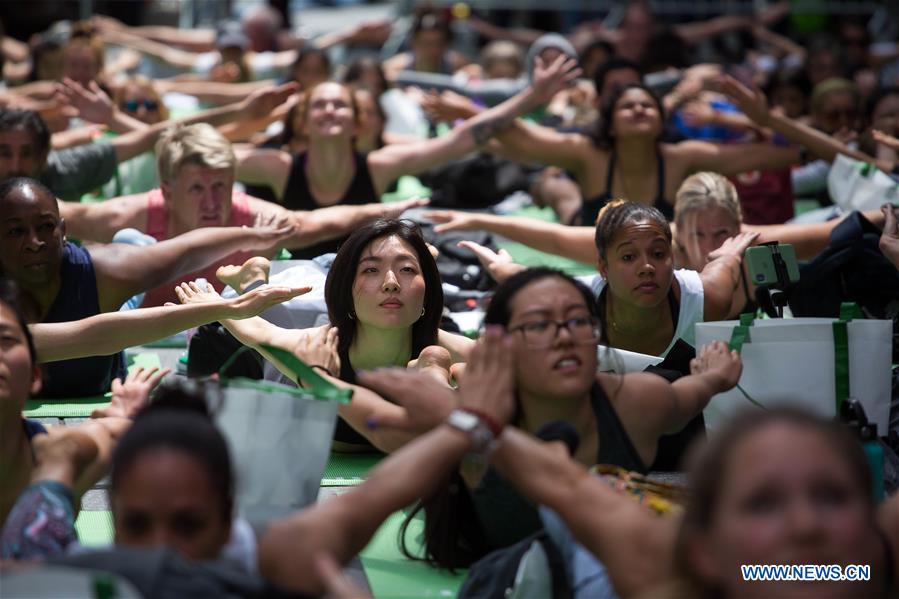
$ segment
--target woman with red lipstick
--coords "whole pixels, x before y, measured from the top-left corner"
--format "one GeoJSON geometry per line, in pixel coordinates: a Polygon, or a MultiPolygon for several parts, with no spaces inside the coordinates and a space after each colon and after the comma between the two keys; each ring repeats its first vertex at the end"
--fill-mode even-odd
{"type": "MultiPolygon", "coordinates": [[[[278,362],[259,347],[265,344],[295,352],[321,367],[322,372],[339,384],[356,384],[356,371],[388,367],[405,367],[411,360],[418,359],[418,367],[437,365],[444,369],[465,360],[473,343],[470,339],[438,329],[444,308],[442,286],[436,264],[417,226],[409,221],[381,220],[356,230],[343,244],[329,271],[325,285],[325,295],[330,325],[307,330],[285,329],[258,318],[241,321],[225,320],[221,322],[238,340],[257,349],[277,366],[278,362]]],[[[352,403],[341,406],[335,439],[342,450],[370,450],[374,446],[384,451],[392,451],[410,439],[413,435],[369,428],[368,420],[395,416],[404,410],[363,388],[356,386],[352,403]]],[[[242,289],[257,281],[267,280],[267,263],[257,257],[249,262],[228,282],[242,289]]],[[[205,301],[217,296],[201,292],[196,285],[183,285],[176,290],[182,303],[205,301]]]]}

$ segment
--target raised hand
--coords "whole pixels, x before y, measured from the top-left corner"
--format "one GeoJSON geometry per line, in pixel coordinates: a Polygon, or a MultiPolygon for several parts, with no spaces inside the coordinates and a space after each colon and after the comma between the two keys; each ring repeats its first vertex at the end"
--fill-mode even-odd
{"type": "Polygon", "coordinates": [[[757,232],[743,232],[725,240],[723,244],[718,248],[709,253],[707,260],[710,262],[718,258],[729,255],[741,258],[748,247],[754,244],[759,235],[757,232]]]}
{"type": "Polygon", "coordinates": [[[298,231],[296,224],[292,219],[289,223],[283,226],[277,227],[251,227],[251,238],[247,240],[246,250],[266,253],[279,248],[289,243],[292,238],[298,231]]]}
{"type": "Polygon", "coordinates": [[[424,433],[442,423],[458,403],[456,392],[444,382],[440,382],[431,374],[417,370],[391,368],[359,373],[358,380],[362,384],[405,408],[405,412],[402,416],[384,415],[377,420],[370,420],[368,424],[372,428],[390,428],[409,432],[424,433]]]}
{"type": "Polygon", "coordinates": [[[221,297],[211,284],[207,283],[205,291],[195,282],[191,281],[182,283],[175,287],[175,292],[178,299],[181,304],[199,303],[207,303],[221,301],[221,297]]]}
{"type": "Polygon", "coordinates": [[[750,89],[729,75],[723,75],[717,78],[721,92],[731,97],[743,113],[753,121],[761,126],[767,126],[770,118],[770,113],[767,100],[762,91],[754,87],[750,89]]]}
{"type": "Polygon", "coordinates": [[[460,241],[457,245],[469,250],[474,253],[483,267],[493,279],[500,283],[517,273],[527,269],[525,266],[515,263],[509,253],[503,248],[497,253],[486,247],[471,241],[460,241]]]}
{"type": "Polygon", "coordinates": [[[582,69],[578,65],[577,60],[562,54],[551,63],[547,65],[540,56],[536,57],[535,64],[531,86],[536,100],[541,104],[548,103],[556,93],[568,87],[582,74],[582,69]]]}
{"type": "Polygon", "coordinates": [[[738,384],[742,371],[742,361],[736,350],[729,350],[726,342],[716,341],[704,346],[690,363],[691,375],[709,375],[715,377],[719,387],[719,392],[727,391],[738,384]]]}
{"type": "Polygon", "coordinates": [[[64,102],[76,109],[80,118],[93,123],[108,124],[112,121],[115,106],[108,96],[93,80],[89,84],[89,89],[85,89],[81,84],[68,78],[64,79],[55,85],[58,97],[64,102]]]}
{"type": "Polygon", "coordinates": [[[329,325],[318,330],[314,330],[299,336],[297,343],[291,349],[294,354],[309,366],[318,366],[324,369],[327,373],[336,378],[340,375],[341,363],[338,351],[338,328],[329,325]]]}
{"type": "Polygon", "coordinates": [[[266,117],[279,106],[287,101],[295,93],[300,89],[296,82],[290,82],[277,86],[267,87],[253,91],[246,99],[242,101],[241,110],[245,118],[252,119],[262,118],[266,117]]]}
{"type": "Polygon", "coordinates": [[[279,286],[262,285],[244,294],[228,300],[229,312],[234,312],[228,316],[233,319],[241,319],[250,318],[264,312],[273,306],[309,292],[313,288],[308,286],[298,288],[279,286]]]}
{"type": "Polygon", "coordinates": [[[255,214],[253,228],[269,228],[280,229],[292,225],[293,219],[291,212],[281,210],[261,210],[255,214]]]}
{"type": "Polygon", "coordinates": [[[441,93],[432,91],[425,93],[421,101],[422,108],[430,120],[438,122],[452,122],[458,119],[466,119],[477,114],[479,109],[471,99],[451,91],[445,91],[441,93]]]}
{"type": "Polygon", "coordinates": [[[113,381],[111,387],[111,400],[107,406],[94,410],[91,418],[118,417],[133,419],[148,403],[150,394],[162,379],[172,371],[168,368],[163,369],[155,368],[147,369],[137,366],[130,371],[124,381],[118,378],[113,381]]]}
{"type": "Polygon", "coordinates": [[[424,213],[424,217],[437,224],[434,228],[434,233],[440,233],[452,231],[462,231],[475,230],[478,228],[476,224],[476,215],[467,212],[448,210],[432,210],[424,213]]]}
{"type": "Polygon", "coordinates": [[[509,423],[515,411],[515,379],[511,348],[511,339],[506,335],[503,327],[493,325],[488,327],[478,342],[472,349],[463,375],[460,381],[460,403],[463,408],[469,408],[488,415],[499,424],[509,423]]]}
{"type": "Polygon", "coordinates": [[[426,206],[430,203],[430,199],[426,198],[412,198],[406,200],[382,204],[380,205],[381,209],[380,218],[389,219],[399,218],[405,211],[426,206]]]}

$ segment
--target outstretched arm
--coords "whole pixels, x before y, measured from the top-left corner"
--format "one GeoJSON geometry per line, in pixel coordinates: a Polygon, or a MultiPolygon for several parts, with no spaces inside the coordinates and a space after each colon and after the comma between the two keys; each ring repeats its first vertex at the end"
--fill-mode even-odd
{"type": "Polygon", "coordinates": [[[235,120],[251,120],[260,118],[268,114],[278,106],[286,101],[297,88],[296,83],[288,83],[280,86],[258,89],[241,101],[216,108],[205,110],[183,118],[172,121],[166,121],[116,137],[110,143],[115,150],[117,161],[122,162],[151,149],[161,134],[173,125],[187,125],[204,122],[217,126],[235,120]]]}
{"type": "MultiPolygon", "coordinates": [[[[363,548],[386,517],[417,499],[428,496],[438,488],[466,454],[475,449],[473,439],[468,435],[448,425],[440,425],[432,431],[416,439],[383,461],[363,484],[346,493],[271,526],[259,546],[260,570],[266,579],[290,589],[313,593],[322,592],[322,584],[310,566],[315,556],[321,552],[331,553],[339,562],[346,562],[363,548]]],[[[495,422],[507,422],[514,409],[513,390],[514,386],[510,353],[500,331],[493,330],[472,351],[471,362],[460,387],[461,405],[487,416],[495,422]]]]}
{"type": "MultiPolygon", "coordinates": [[[[852,149],[833,137],[800,122],[769,110],[765,96],[760,90],[748,88],[731,77],[724,76],[721,83],[722,91],[732,97],[742,111],[760,126],[771,128],[784,136],[794,143],[805,146],[811,153],[826,161],[832,161],[840,154],[871,164],[889,173],[895,165],[887,161],[877,160],[861,152],[852,149]]],[[[747,146],[734,146],[738,148],[747,146]]]]}
{"type": "Polygon", "coordinates": [[[563,55],[546,68],[538,61],[533,84],[501,104],[483,112],[456,128],[448,135],[419,143],[387,146],[368,155],[369,164],[376,188],[382,192],[398,177],[405,174],[415,174],[446,162],[457,159],[483,145],[499,132],[505,129],[518,117],[549,101],[555,93],[566,86],[581,73],[575,62],[563,55]]]}
{"type": "Polygon", "coordinates": [[[130,347],[154,341],[206,323],[224,319],[238,319],[252,317],[272,306],[307,292],[309,288],[296,288],[263,286],[236,298],[219,300],[207,304],[173,305],[103,313],[82,320],[56,323],[41,323],[29,325],[38,354],[38,361],[43,363],[89,356],[108,355],[130,347]]]}
{"type": "MultiPolygon", "coordinates": [[[[384,419],[392,421],[401,417],[403,409],[364,387],[349,384],[337,378],[341,366],[336,351],[336,329],[298,330],[281,328],[259,317],[240,320],[220,320],[221,324],[241,342],[257,351],[287,377],[296,380],[296,373],[276,356],[267,350],[265,346],[272,346],[297,355],[308,364],[324,367],[325,371],[318,374],[334,385],[354,390],[351,403],[339,405],[339,414],[351,426],[379,449],[385,452],[391,452],[402,446],[416,435],[409,432],[385,429],[370,429],[369,422],[384,419]]],[[[195,283],[184,283],[175,289],[181,303],[195,302],[201,303],[215,300],[219,295],[210,287],[203,292],[195,283]]]]}
{"type": "Polygon", "coordinates": [[[300,245],[291,246],[291,250],[310,246],[320,242],[347,235],[361,226],[375,220],[397,218],[407,210],[426,206],[430,201],[426,199],[415,198],[393,203],[373,203],[361,205],[340,205],[321,208],[310,211],[296,211],[292,213],[296,220],[300,245]]]}
{"type": "Polygon", "coordinates": [[[428,211],[425,216],[436,223],[435,232],[483,230],[500,235],[513,241],[527,245],[541,251],[563,256],[592,265],[597,262],[597,253],[594,241],[594,227],[574,227],[522,217],[511,217],[446,210],[428,211]]]}
{"type": "Polygon", "coordinates": [[[263,254],[283,245],[294,233],[293,226],[283,228],[211,227],[198,229],[159,243],[140,248],[122,244],[112,244],[91,247],[90,251],[96,274],[101,307],[103,312],[117,309],[123,302],[136,293],[157,287],[181,276],[204,268],[237,251],[248,251],[263,254]]]}
{"type": "Polygon", "coordinates": [[[727,239],[721,247],[709,254],[709,263],[704,266],[700,274],[703,286],[704,299],[703,321],[713,321],[726,319],[730,314],[736,292],[741,281],[742,265],[742,258],[746,248],[753,244],[758,237],[758,233],[752,232],[746,232],[727,239]]]}
{"type": "Polygon", "coordinates": [[[585,468],[560,452],[511,427],[507,427],[502,436],[500,445],[491,458],[492,465],[528,498],[555,511],[562,519],[578,541],[594,554],[606,567],[616,591],[623,597],[630,597],[652,590],[672,577],[676,536],[679,519],[655,517],[646,509],[587,472],[585,468]]]}

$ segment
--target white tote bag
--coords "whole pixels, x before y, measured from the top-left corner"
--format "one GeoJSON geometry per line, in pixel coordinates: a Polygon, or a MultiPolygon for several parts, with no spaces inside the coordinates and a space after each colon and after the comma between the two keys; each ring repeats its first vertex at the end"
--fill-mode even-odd
{"type": "Polygon", "coordinates": [[[840,154],[833,162],[828,175],[828,191],[835,204],[845,211],[860,210],[877,210],[883,204],[888,202],[899,206],[899,183],[880,170],[864,162],[856,160],[840,154]]]}
{"type": "Polygon", "coordinates": [[[269,382],[238,378],[221,378],[222,393],[219,398],[210,400],[215,418],[229,445],[237,483],[235,502],[239,514],[258,530],[272,519],[282,517],[315,502],[330,453],[332,437],[336,421],[338,404],[349,400],[353,391],[338,388],[322,378],[291,354],[268,346],[267,351],[277,353],[281,362],[290,365],[311,388],[301,389],[269,382]]]}
{"type": "Polygon", "coordinates": [[[880,436],[888,433],[891,385],[891,346],[892,324],[889,320],[809,318],[757,320],[747,326],[738,320],[696,324],[696,340],[699,347],[716,340],[739,342],[741,336],[746,337],[740,350],[743,362],[743,371],[738,386],[730,391],[714,396],[704,412],[706,425],[710,432],[719,427],[729,418],[745,409],[764,409],[755,403],[765,407],[786,406],[801,407],[825,417],[837,416],[839,403],[847,397],[858,399],[863,406],[870,422],[876,423],[880,436]]]}

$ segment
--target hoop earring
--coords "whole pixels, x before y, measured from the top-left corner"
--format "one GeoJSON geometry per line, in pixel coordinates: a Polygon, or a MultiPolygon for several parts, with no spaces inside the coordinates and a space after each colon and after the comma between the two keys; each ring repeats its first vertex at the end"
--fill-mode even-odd
{"type": "Polygon", "coordinates": [[[425,314],[425,308],[423,307],[421,311],[420,317],[423,317],[425,314]]]}
{"type": "Polygon", "coordinates": [[[351,311],[347,313],[348,317],[352,320],[355,320],[356,316],[354,311],[351,311]]]}

